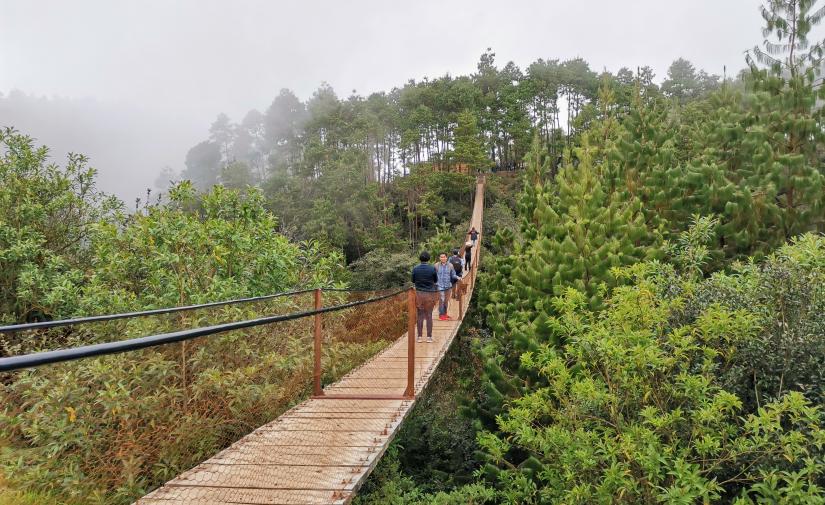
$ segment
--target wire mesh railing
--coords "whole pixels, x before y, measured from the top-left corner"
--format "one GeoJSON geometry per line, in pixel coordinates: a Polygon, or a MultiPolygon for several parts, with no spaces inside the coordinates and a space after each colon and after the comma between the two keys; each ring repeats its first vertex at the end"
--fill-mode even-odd
{"type": "Polygon", "coordinates": [[[0,467],[12,486],[41,493],[54,503],[91,496],[104,503],[127,503],[203,460],[258,427],[270,421],[313,392],[316,359],[313,354],[316,321],[320,321],[324,337],[318,360],[324,365],[319,378],[325,383],[333,382],[377,354],[404,333],[407,317],[404,306],[408,291],[358,292],[314,290],[256,302],[266,306],[221,307],[215,313],[198,314],[209,306],[180,312],[152,314],[161,321],[137,324],[132,318],[88,321],[82,323],[105,335],[128,335],[147,328],[172,330],[150,336],[98,342],[102,338],[92,330],[67,332],[67,326],[25,328],[6,335],[17,339],[4,349],[25,349],[30,353],[0,358],[0,467]],[[262,313],[266,316],[227,322],[233,318],[262,313]],[[323,296],[323,307],[313,303],[323,296]]]}
{"type": "MultiPolygon", "coordinates": [[[[326,501],[323,485],[341,491],[353,482],[339,466],[363,467],[370,451],[398,420],[402,407],[416,393],[414,379],[432,364],[424,360],[416,370],[415,321],[415,292],[411,289],[366,292],[340,289],[308,290],[208,304],[0,328],[0,486],[27,491],[36,503],[128,503],[174,477],[177,485],[160,488],[182,493],[178,503],[212,499],[222,492],[227,501],[272,502],[273,498],[257,495],[256,481],[279,489],[287,502],[326,501]],[[340,395],[342,382],[354,391],[364,382],[381,383],[358,394],[340,395]],[[328,447],[346,448],[343,465],[338,454],[333,466],[328,447]],[[392,366],[366,368],[364,363],[385,358],[392,366]],[[335,411],[333,430],[321,421],[335,411]],[[185,471],[223,449],[218,455],[191,471],[185,471]],[[188,481],[204,485],[183,491],[188,481]],[[309,396],[328,400],[299,403],[309,396]]],[[[460,320],[475,279],[480,249],[476,249],[471,274],[453,288],[460,320]]],[[[444,350],[425,346],[422,355],[436,356],[444,350]]],[[[474,224],[480,228],[480,202],[475,203],[474,224]]]]}

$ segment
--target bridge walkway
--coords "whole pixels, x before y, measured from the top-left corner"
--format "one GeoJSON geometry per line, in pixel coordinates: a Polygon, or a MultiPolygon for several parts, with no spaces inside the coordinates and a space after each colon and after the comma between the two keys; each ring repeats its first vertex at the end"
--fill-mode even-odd
{"type": "MultiPolygon", "coordinates": [[[[240,504],[275,505],[348,504],[377,464],[450,347],[462,322],[458,304],[450,303],[449,313],[453,320],[441,321],[434,317],[434,343],[416,343],[415,352],[415,397],[403,399],[406,384],[408,338],[406,334],[378,355],[324,390],[325,395],[369,396],[396,397],[391,399],[353,399],[311,398],[296,406],[271,422],[259,428],[210,459],[183,473],[138,501],[138,505],[169,505],[184,504],[207,505],[240,504]]],[[[484,183],[482,178],[477,184],[471,223],[479,232],[481,241],[483,217],[484,183]]],[[[476,247],[474,262],[465,303],[471,299],[480,256],[476,247]]]]}

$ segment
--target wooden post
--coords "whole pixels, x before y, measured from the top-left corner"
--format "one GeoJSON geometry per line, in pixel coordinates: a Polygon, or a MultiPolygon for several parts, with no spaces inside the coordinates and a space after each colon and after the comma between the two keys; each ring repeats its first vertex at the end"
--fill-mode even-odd
{"type": "Polygon", "coordinates": [[[464,291],[464,286],[460,286],[462,287],[459,290],[458,298],[459,308],[459,320],[463,318],[463,305],[464,291]]]}
{"type": "MultiPolygon", "coordinates": [[[[313,392],[313,396],[323,396],[324,394],[321,385],[321,363],[322,345],[321,314],[314,315],[314,366],[313,381],[314,379],[313,392]]],[[[319,288],[315,290],[314,303],[315,310],[322,309],[322,290],[319,288]]]]}
{"type": "Polygon", "coordinates": [[[416,316],[416,295],[415,288],[411,287],[408,292],[408,330],[407,334],[408,342],[407,384],[404,396],[410,398],[414,398],[415,393],[414,389],[415,371],[415,360],[416,316]]]}

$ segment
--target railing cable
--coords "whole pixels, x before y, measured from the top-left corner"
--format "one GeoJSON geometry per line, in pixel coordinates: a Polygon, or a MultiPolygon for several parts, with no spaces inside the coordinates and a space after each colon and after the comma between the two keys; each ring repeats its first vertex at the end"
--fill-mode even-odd
{"type": "Polygon", "coordinates": [[[406,290],[402,289],[391,293],[372,298],[319,309],[229,323],[142,337],[120,341],[103,343],[9,357],[0,358],[0,372],[8,372],[47,364],[74,360],[89,357],[119,353],[167,344],[230,331],[301,318],[345,309],[386,299],[399,294],[406,290]]]}
{"type": "Polygon", "coordinates": [[[94,322],[106,321],[171,313],[194,310],[204,308],[266,300],[286,296],[307,293],[315,289],[303,289],[299,290],[277,293],[263,296],[228,300],[195,305],[172,307],[136,312],[82,317],[52,321],[46,321],[13,325],[0,326],[0,333],[14,332],[65,326],[69,326],[94,322]]]}

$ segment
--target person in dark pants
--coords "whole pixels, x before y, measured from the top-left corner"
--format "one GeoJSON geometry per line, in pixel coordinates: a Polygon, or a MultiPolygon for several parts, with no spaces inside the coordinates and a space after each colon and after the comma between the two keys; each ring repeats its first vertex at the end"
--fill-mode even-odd
{"type": "Polygon", "coordinates": [[[439,320],[450,320],[448,313],[448,308],[453,284],[458,281],[458,277],[452,264],[448,262],[448,258],[446,253],[439,254],[439,262],[436,263],[435,267],[437,275],[437,285],[439,297],[439,320]]]}
{"type": "Polygon", "coordinates": [[[465,268],[468,273],[471,271],[472,265],[472,249],[475,243],[471,242],[467,242],[465,245],[465,268]]]}
{"type": "Polygon", "coordinates": [[[478,238],[478,231],[474,228],[476,227],[472,227],[468,233],[469,237],[472,241],[472,245],[475,246],[476,243],[478,238]]]}
{"type": "MultiPolygon", "coordinates": [[[[460,281],[463,275],[465,261],[459,254],[459,249],[455,248],[452,251],[452,256],[449,257],[448,262],[453,266],[456,274],[460,281]]],[[[452,298],[457,300],[459,296],[460,289],[455,289],[461,286],[453,282],[452,298]]]]}
{"type": "Polygon", "coordinates": [[[437,275],[435,267],[429,263],[430,259],[430,253],[424,250],[419,257],[421,263],[412,269],[412,281],[415,287],[416,291],[417,333],[416,341],[421,343],[424,323],[426,322],[427,334],[427,342],[433,342],[432,334],[433,322],[432,314],[437,298],[437,275]]]}
{"type": "Polygon", "coordinates": [[[464,261],[459,255],[459,249],[455,247],[452,251],[452,256],[449,257],[448,260],[453,266],[457,276],[460,278],[463,276],[464,266],[464,261]]]}

